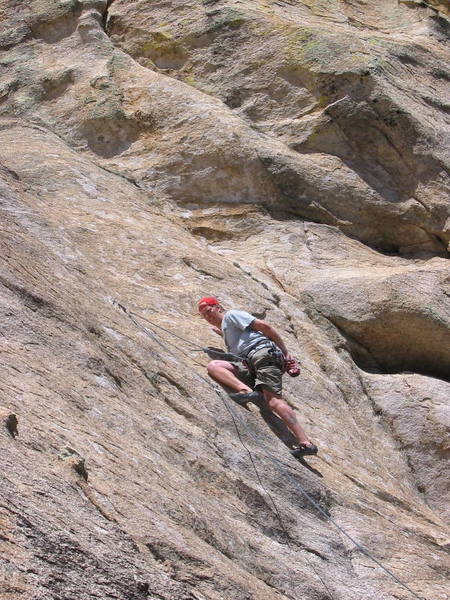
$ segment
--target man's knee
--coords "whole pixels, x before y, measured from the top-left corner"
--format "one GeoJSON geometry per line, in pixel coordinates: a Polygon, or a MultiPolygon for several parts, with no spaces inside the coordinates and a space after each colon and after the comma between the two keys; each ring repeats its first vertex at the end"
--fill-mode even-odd
{"type": "Polygon", "coordinates": [[[266,395],[266,400],[268,405],[271,410],[283,409],[287,406],[286,402],[280,397],[272,395],[271,394],[268,398],[266,395]]]}
{"type": "Polygon", "coordinates": [[[278,414],[280,414],[290,423],[296,423],[297,421],[296,415],[294,410],[287,404],[287,402],[280,397],[274,396],[266,401],[270,409],[278,414]]]}
{"type": "Polygon", "coordinates": [[[207,366],[207,371],[209,375],[213,374],[217,369],[219,361],[215,360],[213,360],[209,362],[207,366]]]}
{"type": "Polygon", "coordinates": [[[209,375],[213,375],[215,373],[219,370],[226,369],[232,371],[232,365],[229,363],[225,361],[217,360],[213,360],[208,363],[208,364],[206,368],[209,375]]]}

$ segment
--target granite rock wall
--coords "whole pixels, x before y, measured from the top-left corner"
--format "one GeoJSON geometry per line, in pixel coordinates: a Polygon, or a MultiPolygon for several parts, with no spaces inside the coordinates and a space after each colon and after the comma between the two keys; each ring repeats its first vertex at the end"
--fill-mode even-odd
{"type": "Polygon", "coordinates": [[[448,591],[448,472],[450,416],[449,129],[449,2],[334,0],[183,1],[91,0],[0,0],[0,349],[0,438],[2,481],[0,496],[0,595],[7,600],[139,600],[339,600],[446,599],[448,591]],[[290,437],[273,413],[237,406],[207,378],[201,345],[217,345],[217,338],[195,312],[198,297],[216,294],[227,307],[243,308],[275,325],[302,366],[301,377],[286,380],[285,396],[319,447],[319,456],[298,462],[289,455],[290,437]]]}

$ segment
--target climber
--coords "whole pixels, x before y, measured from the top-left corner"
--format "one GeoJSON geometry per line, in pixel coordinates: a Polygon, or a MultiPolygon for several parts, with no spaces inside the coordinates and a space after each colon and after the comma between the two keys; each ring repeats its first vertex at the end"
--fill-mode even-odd
{"type": "Polygon", "coordinates": [[[280,335],[270,324],[253,316],[245,311],[235,310],[226,311],[215,297],[203,297],[198,304],[200,315],[211,325],[214,332],[223,337],[228,351],[241,359],[241,361],[213,360],[207,366],[208,375],[220,384],[234,391],[229,396],[240,404],[245,404],[250,401],[256,402],[264,401],[270,410],[278,415],[296,438],[298,445],[291,453],[295,457],[317,454],[317,448],[309,439],[296,417],[295,413],[282,398],[282,376],[286,365],[293,365],[294,360],[290,355],[280,335]]]}

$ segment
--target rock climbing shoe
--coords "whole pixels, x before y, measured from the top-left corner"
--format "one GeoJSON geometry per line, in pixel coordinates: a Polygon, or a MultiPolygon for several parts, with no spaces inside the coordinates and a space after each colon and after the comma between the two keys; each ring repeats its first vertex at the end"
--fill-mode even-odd
{"type": "Polygon", "coordinates": [[[291,452],[292,456],[296,458],[300,458],[304,456],[311,455],[315,455],[318,453],[318,449],[315,445],[311,443],[312,444],[301,444],[293,449],[291,452]]]}
{"type": "Polygon", "coordinates": [[[256,391],[245,393],[230,393],[229,396],[236,402],[241,405],[245,405],[249,402],[252,402],[256,404],[263,402],[263,396],[260,392],[256,391]]]}

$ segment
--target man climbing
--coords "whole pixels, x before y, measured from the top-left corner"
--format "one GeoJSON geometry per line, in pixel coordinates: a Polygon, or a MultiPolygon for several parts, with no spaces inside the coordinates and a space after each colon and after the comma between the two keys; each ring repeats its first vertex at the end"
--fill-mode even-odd
{"type": "Polygon", "coordinates": [[[282,398],[282,377],[285,364],[290,365],[293,360],[278,332],[269,324],[244,311],[236,310],[225,311],[217,299],[213,297],[204,297],[199,301],[198,309],[202,317],[209,323],[216,334],[223,336],[228,351],[245,362],[221,360],[212,360],[207,367],[208,375],[220,384],[232,390],[230,396],[240,404],[245,404],[250,401],[257,402],[264,399],[269,409],[279,416],[298,441],[298,447],[291,451],[294,457],[317,454],[317,448],[309,439],[296,417],[295,413],[282,398]]]}

